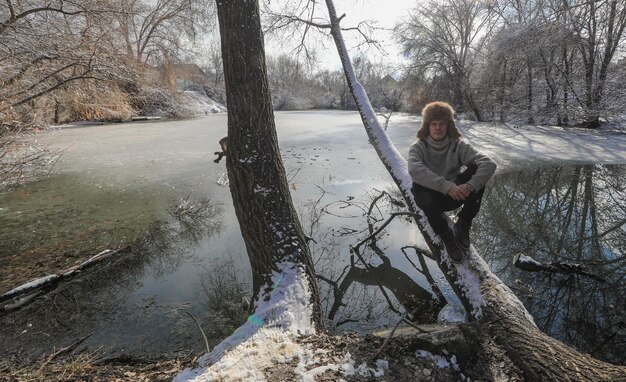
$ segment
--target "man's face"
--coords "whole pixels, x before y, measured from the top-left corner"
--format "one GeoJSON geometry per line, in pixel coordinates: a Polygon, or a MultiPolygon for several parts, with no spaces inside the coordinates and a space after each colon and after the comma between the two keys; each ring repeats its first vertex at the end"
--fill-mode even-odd
{"type": "Polygon", "coordinates": [[[442,120],[432,120],[429,124],[429,135],[433,140],[438,141],[442,141],[446,137],[447,131],[447,122],[442,120]]]}

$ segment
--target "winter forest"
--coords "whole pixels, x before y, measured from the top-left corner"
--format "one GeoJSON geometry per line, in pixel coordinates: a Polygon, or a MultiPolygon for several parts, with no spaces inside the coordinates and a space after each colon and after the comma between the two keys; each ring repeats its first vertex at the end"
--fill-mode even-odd
{"type": "Polygon", "coordinates": [[[386,3],[376,0],[4,0],[0,6],[0,381],[456,381],[626,381],[626,256],[626,2],[615,0],[408,0],[386,3]],[[443,179],[427,157],[452,138],[457,177],[443,179]],[[429,188],[460,202],[447,214],[437,213],[447,231],[441,231],[431,214],[436,201],[417,186],[429,188]],[[426,114],[435,100],[450,103],[450,118],[426,114]],[[466,222],[466,204],[475,197],[480,212],[466,222]],[[428,185],[431,173],[447,183],[444,192],[428,185]],[[445,140],[438,138],[434,121],[443,121],[445,140]]]}
{"type": "MultiPolygon", "coordinates": [[[[374,19],[359,20],[355,26],[366,49],[358,51],[353,60],[356,73],[375,108],[418,113],[426,102],[435,99],[450,100],[466,118],[475,120],[594,127],[601,121],[616,121],[624,112],[623,86],[625,78],[623,48],[625,20],[623,5],[618,1],[465,1],[415,2],[389,32],[392,40],[380,41],[376,35],[381,31],[374,19]],[[398,43],[405,61],[368,58],[367,52],[398,43]]],[[[2,4],[2,94],[1,116],[4,126],[58,123],[80,120],[124,120],[134,115],[155,114],[176,118],[193,116],[192,111],[178,107],[180,89],[200,91],[219,102],[225,102],[223,72],[215,8],[212,1],[161,0],[155,1],[70,1],[8,1],[2,4]],[[194,84],[192,72],[182,77],[185,66],[197,65],[206,78],[194,84]]],[[[274,108],[278,110],[331,109],[354,110],[355,106],[340,69],[320,68],[316,63],[316,47],[310,40],[323,39],[325,30],[302,24],[301,19],[323,17],[323,7],[289,1],[261,4],[264,31],[270,40],[284,39],[285,49],[268,53],[267,67],[274,108]]]]}

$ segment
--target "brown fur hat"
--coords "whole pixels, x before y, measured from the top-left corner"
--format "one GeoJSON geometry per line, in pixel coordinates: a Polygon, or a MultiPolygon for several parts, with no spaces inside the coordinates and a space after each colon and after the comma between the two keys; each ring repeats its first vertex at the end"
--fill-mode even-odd
{"type": "Polygon", "coordinates": [[[417,134],[418,139],[425,139],[429,134],[429,125],[431,121],[438,120],[447,121],[448,128],[447,133],[451,138],[453,140],[459,140],[462,136],[456,126],[454,119],[455,112],[451,105],[445,102],[438,101],[429,103],[422,109],[422,125],[417,134]]]}

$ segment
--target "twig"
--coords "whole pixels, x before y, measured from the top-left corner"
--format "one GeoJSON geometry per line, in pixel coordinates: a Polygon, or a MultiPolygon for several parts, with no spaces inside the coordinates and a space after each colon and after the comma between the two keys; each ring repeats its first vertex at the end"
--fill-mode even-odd
{"type": "Polygon", "coordinates": [[[37,371],[40,371],[49,363],[59,356],[70,351],[71,351],[88,338],[92,335],[93,335],[93,332],[92,332],[66,347],[64,347],[51,354],[47,359],[40,367],[37,371]]]}
{"type": "Polygon", "coordinates": [[[396,324],[391,331],[377,352],[371,360],[372,362],[378,359],[381,354],[386,346],[387,346],[395,331],[402,322],[403,322],[404,318],[402,317],[396,324]]]}
{"type": "Polygon", "coordinates": [[[210,351],[210,349],[207,337],[201,326],[194,316],[188,311],[186,311],[186,314],[195,322],[203,337],[205,344],[207,352],[208,354],[210,351]]]}
{"type": "Polygon", "coordinates": [[[432,254],[428,251],[423,249],[416,246],[405,246],[401,248],[401,250],[405,257],[417,271],[421,273],[425,276],[437,298],[443,301],[445,300],[445,297],[439,288],[436,282],[432,276],[428,267],[425,261],[424,257],[427,257],[434,261],[432,254]],[[421,270],[417,267],[415,263],[409,257],[405,250],[407,248],[413,248],[416,252],[416,254],[420,263],[421,270]]]}
{"type": "Polygon", "coordinates": [[[436,261],[436,260],[433,254],[429,251],[425,249],[412,245],[409,245],[401,247],[401,251],[406,255],[408,259],[408,254],[406,254],[405,249],[410,248],[414,249],[417,253],[422,255],[432,260],[436,261]]]}

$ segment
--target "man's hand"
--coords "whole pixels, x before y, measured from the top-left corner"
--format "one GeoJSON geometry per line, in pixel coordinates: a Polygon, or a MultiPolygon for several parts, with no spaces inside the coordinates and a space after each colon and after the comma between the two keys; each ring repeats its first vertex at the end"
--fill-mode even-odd
{"type": "Polygon", "coordinates": [[[453,186],[448,190],[448,195],[453,199],[456,201],[461,201],[466,199],[470,194],[470,192],[466,184],[464,184],[459,186],[455,185],[451,185],[453,186]]]}

